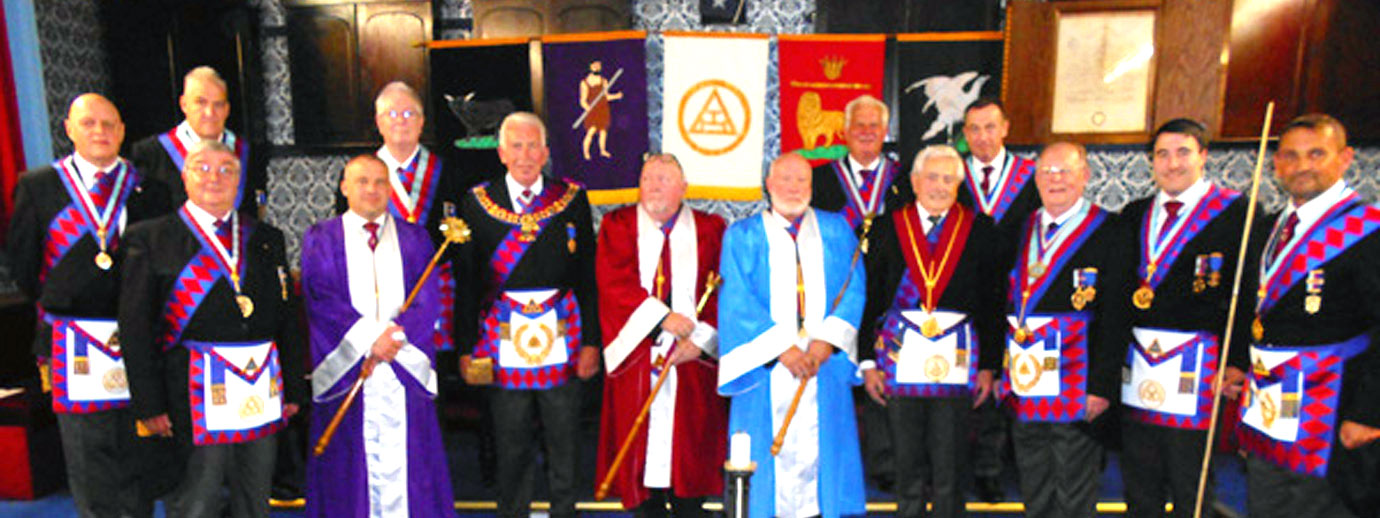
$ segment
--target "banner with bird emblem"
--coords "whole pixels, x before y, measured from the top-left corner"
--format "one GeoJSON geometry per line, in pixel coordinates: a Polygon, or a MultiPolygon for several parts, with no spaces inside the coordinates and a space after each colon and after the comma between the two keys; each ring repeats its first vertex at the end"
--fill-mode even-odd
{"type": "Polygon", "coordinates": [[[900,130],[900,151],[903,164],[909,164],[918,151],[928,145],[945,143],[955,145],[962,153],[967,151],[962,132],[964,112],[969,105],[980,98],[1000,99],[1002,92],[1002,79],[1004,43],[1002,33],[998,31],[959,32],[900,34],[896,36],[898,98],[900,130]]]}
{"type": "Polygon", "coordinates": [[[689,184],[687,198],[753,201],[762,198],[761,182],[764,172],[767,73],[770,61],[768,36],[764,34],[663,32],[664,59],[662,121],[662,150],[676,155],[682,166],[689,184]]]}
{"type": "Polygon", "coordinates": [[[629,203],[637,201],[637,189],[642,155],[648,148],[647,95],[645,33],[640,31],[613,32],[542,36],[545,105],[552,175],[585,185],[592,204],[629,203]]]}
{"type": "Polygon", "coordinates": [[[885,34],[817,35],[782,35],[778,37],[779,78],[782,152],[799,151],[815,164],[845,156],[845,106],[852,100],[865,94],[882,99],[885,58],[885,34]]]}

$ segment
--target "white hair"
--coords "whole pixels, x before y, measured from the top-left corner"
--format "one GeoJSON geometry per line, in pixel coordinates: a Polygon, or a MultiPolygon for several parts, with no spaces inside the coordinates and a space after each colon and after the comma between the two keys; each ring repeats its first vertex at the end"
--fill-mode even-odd
{"type": "Polygon", "coordinates": [[[381,88],[375,99],[374,103],[376,115],[383,113],[383,104],[385,97],[395,94],[400,94],[406,96],[416,104],[418,111],[423,111],[423,102],[418,92],[409,85],[402,81],[392,81],[381,88]]]}
{"type": "Polygon", "coordinates": [[[184,77],[184,94],[189,88],[193,81],[214,84],[220,87],[222,91],[228,93],[228,85],[214,68],[204,65],[193,68],[184,77]]]}
{"type": "Polygon", "coordinates": [[[864,94],[850,101],[845,107],[845,127],[851,125],[855,112],[860,108],[868,106],[878,109],[881,115],[882,123],[884,127],[889,125],[889,107],[884,103],[875,97],[868,94],[864,94]]]}
{"type": "Polygon", "coordinates": [[[934,159],[951,159],[961,164],[962,158],[958,151],[951,146],[942,144],[929,145],[916,155],[911,170],[912,175],[920,172],[927,160],[934,159]]]}
{"type": "Polygon", "coordinates": [[[194,158],[207,153],[216,152],[220,152],[225,153],[231,156],[237,170],[242,170],[243,166],[240,161],[238,156],[234,150],[225,144],[218,140],[210,139],[203,139],[190,145],[187,150],[187,156],[184,162],[184,171],[192,163],[194,158]]]}
{"type": "Polygon", "coordinates": [[[499,131],[499,142],[500,146],[506,145],[507,140],[510,127],[517,125],[526,125],[535,127],[539,130],[540,141],[543,146],[547,144],[547,134],[545,125],[538,116],[530,112],[516,111],[506,116],[501,123],[499,131]]]}

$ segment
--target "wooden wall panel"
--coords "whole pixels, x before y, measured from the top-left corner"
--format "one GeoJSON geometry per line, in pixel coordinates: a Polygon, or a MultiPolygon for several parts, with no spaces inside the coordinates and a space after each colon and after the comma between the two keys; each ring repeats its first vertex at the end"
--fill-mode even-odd
{"type": "Polygon", "coordinates": [[[1298,65],[1301,58],[1301,40],[1303,25],[1299,20],[1304,16],[1306,0],[1236,0],[1232,17],[1230,40],[1230,52],[1220,135],[1230,138],[1245,138],[1258,137],[1266,105],[1270,100],[1275,100],[1274,129],[1278,128],[1298,113],[1297,94],[1298,65]]]}
{"type": "Polygon", "coordinates": [[[1161,34],[1157,47],[1157,74],[1151,131],[1166,121],[1179,117],[1191,117],[1204,123],[1214,133],[1220,125],[1226,68],[1224,64],[1224,55],[1227,48],[1232,0],[1164,0],[1159,13],[1161,34]]]}
{"type": "Polygon", "coordinates": [[[1054,32],[1048,28],[1054,27],[1054,10],[1049,4],[1033,0],[1014,0],[1008,5],[1006,35],[1005,70],[1003,77],[1002,98],[1012,125],[1006,142],[1013,144],[1041,144],[1049,137],[1054,63],[1054,32]]]}

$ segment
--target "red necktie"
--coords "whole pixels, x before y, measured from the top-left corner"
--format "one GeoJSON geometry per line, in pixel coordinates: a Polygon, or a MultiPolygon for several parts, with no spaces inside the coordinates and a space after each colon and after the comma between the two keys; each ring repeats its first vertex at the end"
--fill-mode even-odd
{"type": "Polygon", "coordinates": [[[983,175],[980,184],[980,188],[982,191],[981,196],[987,196],[990,191],[991,176],[994,170],[993,166],[987,165],[982,168],[983,175]]]}
{"type": "Polygon", "coordinates": [[[671,253],[670,232],[674,222],[674,218],[670,224],[662,227],[663,237],[663,244],[658,265],[656,284],[654,289],[657,292],[653,295],[658,299],[670,305],[671,259],[671,253]]]}
{"type": "Polygon", "coordinates": [[[105,206],[109,199],[113,186],[116,175],[105,171],[99,171],[95,174],[93,184],[89,190],[93,203],[98,211],[104,210],[105,206]]]}
{"type": "Polygon", "coordinates": [[[529,212],[532,204],[534,195],[530,188],[522,190],[519,200],[520,210],[523,214],[529,212]]]}
{"type": "Polygon", "coordinates": [[[860,176],[862,180],[859,190],[865,204],[866,203],[871,200],[871,195],[872,191],[875,187],[876,171],[869,169],[864,169],[860,171],[860,176]]]}
{"type": "Polygon", "coordinates": [[[404,188],[410,192],[411,187],[415,177],[415,160],[411,165],[411,167],[399,167],[398,172],[402,181],[404,188]]]}
{"type": "Polygon", "coordinates": [[[375,250],[379,242],[379,238],[378,234],[379,224],[371,221],[365,223],[363,227],[370,235],[367,243],[371,251],[375,250]]]}
{"type": "Polygon", "coordinates": [[[1183,202],[1174,200],[1164,202],[1163,207],[1167,214],[1156,239],[1156,243],[1163,241],[1169,231],[1177,221],[1180,211],[1183,206],[1183,202]]]}
{"type": "Polygon", "coordinates": [[[1280,227],[1270,254],[1270,263],[1274,262],[1293,238],[1297,224],[1299,223],[1299,219],[1297,215],[1297,210],[1286,219],[1284,224],[1280,227]]]}
{"type": "Polygon", "coordinates": [[[215,223],[216,230],[215,234],[227,253],[233,252],[232,229],[231,219],[227,217],[225,220],[217,220],[215,223]]]}

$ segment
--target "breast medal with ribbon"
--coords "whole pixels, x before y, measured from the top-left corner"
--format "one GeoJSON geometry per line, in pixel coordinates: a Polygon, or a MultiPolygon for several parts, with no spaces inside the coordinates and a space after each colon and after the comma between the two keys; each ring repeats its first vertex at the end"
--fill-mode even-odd
{"type": "Polygon", "coordinates": [[[977,357],[977,341],[969,318],[964,313],[938,310],[938,303],[949,284],[966,247],[967,240],[975,215],[959,204],[952,206],[940,227],[932,231],[939,233],[939,243],[932,244],[915,228],[920,227],[918,210],[913,203],[891,214],[907,269],[899,284],[890,310],[884,317],[878,332],[878,366],[887,374],[887,394],[924,397],[944,397],[968,394],[977,376],[971,362],[977,357]]]}
{"type": "Polygon", "coordinates": [[[1087,351],[1087,328],[1091,319],[1078,302],[1086,304],[1095,298],[1096,268],[1077,268],[1070,271],[1074,289],[1070,312],[1035,313],[1030,310],[1039,305],[1045,294],[1076,252],[1106,220],[1106,212],[1094,204],[1086,204],[1051,236],[1044,236],[1038,212],[1027,221],[1018,261],[1009,276],[1011,302],[1016,311],[1008,316],[1009,331],[1003,365],[1005,372],[998,396],[1005,399],[1021,421],[1068,422],[1081,420],[1086,413],[1087,351]]]}
{"type": "MultiPolygon", "coordinates": [[[[491,199],[487,191],[488,183],[477,186],[472,191],[481,207],[491,217],[512,227],[496,247],[490,262],[490,283],[481,305],[488,308],[484,315],[483,328],[474,353],[474,358],[498,358],[494,366],[496,383],[501,387],[515,389],[544,389],[564,384],[578,359],[576,352],[581,340],[579,308],[573,292],[557,289],[543,290],[539,288],[508,296],[503,289],[516,266],[553,217],[563,211],[580,191],[580,185],[566,182],[552,182],[546,186],[527,211],[519,214],[503,208],[491,199]],[[531,294],[541,291],[550,292],[545,298],[531,294]]],[[[573,224],[566,226],[567,247],[571,254],[575,253],[573,224]]]]}
{"type": "MultiPolygon", "coordinates": [[[[1141,310],[1148,310],[1153,304],[1155,292],[1186,245],[1191,241],[1214,219],[1239,197],[1240,193],[1210,185],[1207,193],[1197,203],[1188,215],[1176,218],[1167,230],[1154,223],[1163,219],[1165,224],[1171,223],[1164,213],[1163,204],[1154,203],[1143,215],[1140,236],[1140,262],[1138,270],[1141,275],[1140,285],[1132,295],[1133,306],[1141,310]]],[[[1195,291],[1204,291],[1195,285],[1195,291]]]]}

